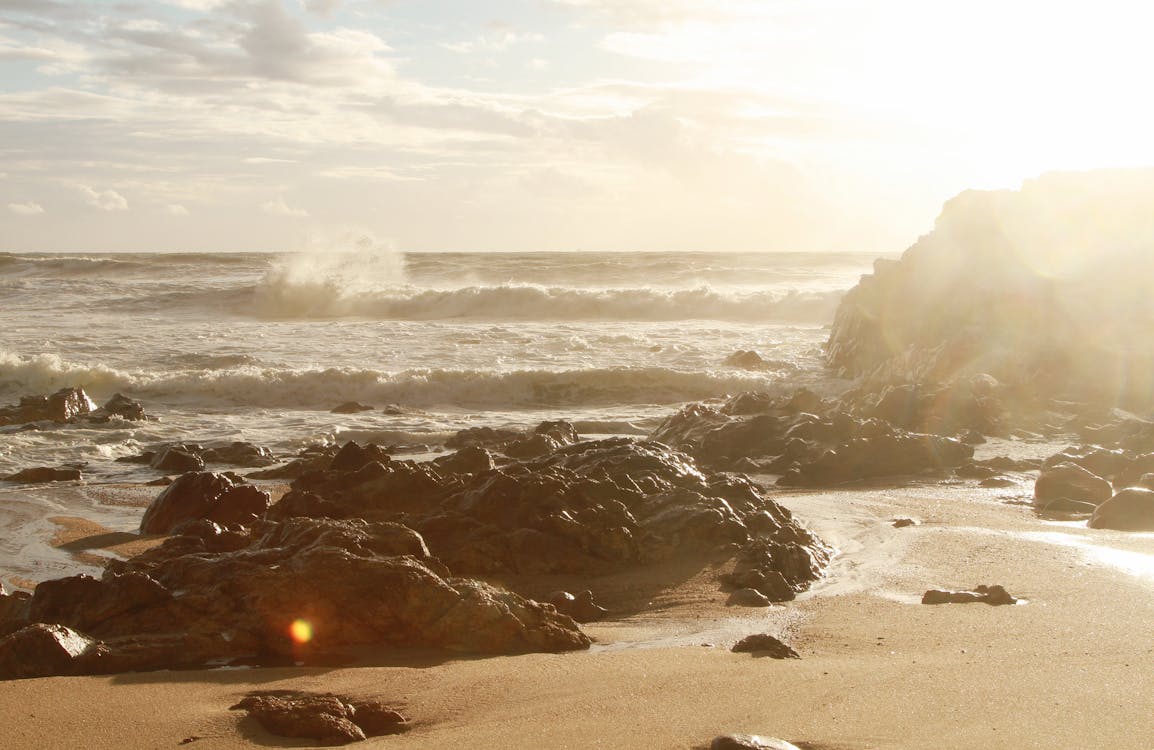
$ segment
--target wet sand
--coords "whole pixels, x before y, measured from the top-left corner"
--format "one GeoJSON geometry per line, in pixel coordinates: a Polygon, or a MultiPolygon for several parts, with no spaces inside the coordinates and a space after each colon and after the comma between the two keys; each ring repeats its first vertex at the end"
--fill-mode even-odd
{"type": "Polygon", "coordinates": [[[358,747],[694,748],[722,732],[759,732],[820,748],[1039,748],[1072,747],[1148,748],[1154,735],[1154,660],[1147,636],[1154,615],[1154,535],[1113,532],[1039,521],[1022,502],[1030,483],[1015,488],[981,491],[970,485],[793,494],[777,498],[842,550],[826,580],[796,602],[767,610],[727,609],[713,582],[717,570],[673,570],[669,590],[615,588],[615,606],[640,613],[585,628],[599,643],[591,653],[485,658],[418,652],[376,653],[355,668],[243,669],[0,682],[0,710],[8,719],[4,747],[158,748],[187,743],[193,748],[307,747],[309,743],[268,736],[227,708],[250,689],[294,688],[382,698],[401,707],[414,723],[409,734],[369,740],[358,747]],[[920,596],[928,587],[968,588],[997,582],[1029,602],[1015,606],[920,605],[920,596]],[[781,661],[728,652],[729,645],[748,632],[781,634],[803,658],[781,661]],[[921,524],[896,530],[890,521],[903,515],[921,524]]]}

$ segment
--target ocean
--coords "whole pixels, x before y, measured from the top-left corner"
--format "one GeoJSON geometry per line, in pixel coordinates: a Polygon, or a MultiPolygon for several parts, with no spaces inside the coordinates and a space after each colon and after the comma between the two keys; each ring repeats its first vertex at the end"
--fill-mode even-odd
{"type": "MultiPolygon", "coordinates": [[[[569,419],[582,435],[642,435],[683,404],[752,390],[833,389],[840,387],[821,366],[822,346],[839,299],[871,266],[875,254],[641,253],[397,253],[368,249],[355,253],[267,254],[0,254],[0,404],[14,403],[22,396],[82,385],[99,405],[118,391],[142,403],[155,421],[49,426],[33,431],[0,427],[0,476],[33,466],[83,465],[86,488],[109,482],[143,482],[158,475],[147,467],[114,461],[163,443],[252,441],[286,458],[307,445],[356,441],[401,446],[402,454],[427,455],[456,430],[478,425],[528,427],[546,419],[569,419]],[[730,354],[757,351],[765,364],[753,370],[725,364],[730,354]],[[351,415],[332,414],[330,409],[346,401],[361,401],[375,410],[351,415]]],[[[0,507],[10,533],[17,506],[25,531],[51,513],[68,513],[66,493],[2,484],[0,507]]],[[[12,559],[29,549],[10,541],[0,546],[0,570],[16,566],[33,578],[42,578],[12,559]]],[[[97,509],[106,525],[131,529],[135,514],[97,509]]],[[[82,502],[100,505],[90,491],[82,502]]]]}

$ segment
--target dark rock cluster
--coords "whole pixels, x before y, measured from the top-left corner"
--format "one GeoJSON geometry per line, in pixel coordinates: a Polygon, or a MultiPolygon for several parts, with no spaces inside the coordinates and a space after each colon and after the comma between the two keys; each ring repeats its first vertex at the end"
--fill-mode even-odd
{"type": "Polygon", "coordinates": [[[378,701],[357,700],[329,693],[321,694],[287,690],[253,692],[233,706],[230,710],[242,710],[271,734],[284,737],[309,739],[322,746],[338,746],[378,736],[401,733],[408,728],[407,719],[399,712],[378,701]]]}
{"type": "Polygon", "coordinates": [[[707,467],[781,475],[777,483],[784,486],[824,486],[866,479],[943,471],[971,460],[974,448],[954,437],[912,432],[879,417],[858,415],[841,403],[825,400],[804,389],[779,398],[751,392],[732,398],[719,408],[699,404],[689,405],[665,420],[650,437],[689,453],[707,467]]]}
{"type": "Polygon", "coordinates": [[[0,408],[0,426],[23,425],[41,422],[64,424],[83,422],[106,422],[115,417],[127,420],[148,420],[142,405],[121,394],[116,394],[103,406],[98,408],[82,387],[63,388],[49,395],[22,396],[18,404],[0,408]]]}

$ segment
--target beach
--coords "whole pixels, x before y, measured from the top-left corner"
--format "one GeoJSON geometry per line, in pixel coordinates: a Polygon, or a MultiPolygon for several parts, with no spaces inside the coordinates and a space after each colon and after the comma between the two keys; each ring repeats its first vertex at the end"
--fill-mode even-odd
{"type": "Polygon", "coordinates": [[[13,747],[156,748],[187,744],[208,748],[311,745],[269,735],[228,708],[252,689],[296,689],[380,698],[403,709],[413,726],[406,734],[366,740],[364,747],[701,747],[719,733],[744,732],[778,737],[812,748],[1146,747],[1151,732],[1149,650],[1135,640],[1154,613],[1154,537],[1040,522],[1022,501],[1023,488],[996,490],[930,485],[898,488],[799,493],[778,498],[841,549],[826,578],[797,601],[763,610],[727,608],[708,567],[643,603],[623,596],[606,604],[638,614],[584,626],[597,643],[589,653],[481,658],[436,652],[408,651],[362,654],[354,667],[232,669],[39,679],[0,683],[0,704],[11,719],[6,741],[13,747]],[[921,593],[928,588],[969,588],[978,583],[1000,583],[1025,602],[1011,606],[919,604],[921,593]],[[749,632],[774,632],[793,645],[802,658],[784,661],[728,652],[733,642],[749,632]],[[893,528],[897,517],[915,518],[918,526],[893,528]]]}

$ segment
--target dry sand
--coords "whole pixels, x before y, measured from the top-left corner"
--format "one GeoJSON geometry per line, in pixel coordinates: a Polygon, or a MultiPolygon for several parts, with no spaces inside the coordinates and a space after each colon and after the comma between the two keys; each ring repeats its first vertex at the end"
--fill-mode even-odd
{"type": "MultiPolygon", "coordinates": [[[[600,643],[589,653],[488,658],[409,652],[376,654],[359,668],[242,669],[0,682],[0,711],[5,718],[0,748],[117,748],[187,748],[306,747],[308,743],[269,736],[227,708],[250,689],[293,688],[381,698],[400,706],[415,725],[408,734],[369,740],[358,748],[694,748],[725,732],[750,732],[782,737],[813,748],[1154,748],[1154,662],[1149,634],[1154,617],[1154,535],[1110,532],[1040,522],[1020,500],[1029,486],[993,491],[951,486],[798,494],[778,498],[841,550],[829,579],[796,602],[767,610],[726,609],[713,581],[717,571],[687,564],[669,574],[678,585],[662,590],[650,580],[634,589],[605,581],[618,610],[639,613],[586,628],[600,643]],[[968,588],[980,583],[999,583],[1029,602],[1018,606],[920,605],[920,593],[931,587],[968,588]],[[737,637],[762,630],[781,634],[801,653],[801,660],[781,661],[728,652],[737,637]],[[918,518],[921,525],[897,530],[889,522],[898,515],[918,518]]],[[[100,531],[69,520],[73,533],[62,543],[99,540],[100,531]]]]}

